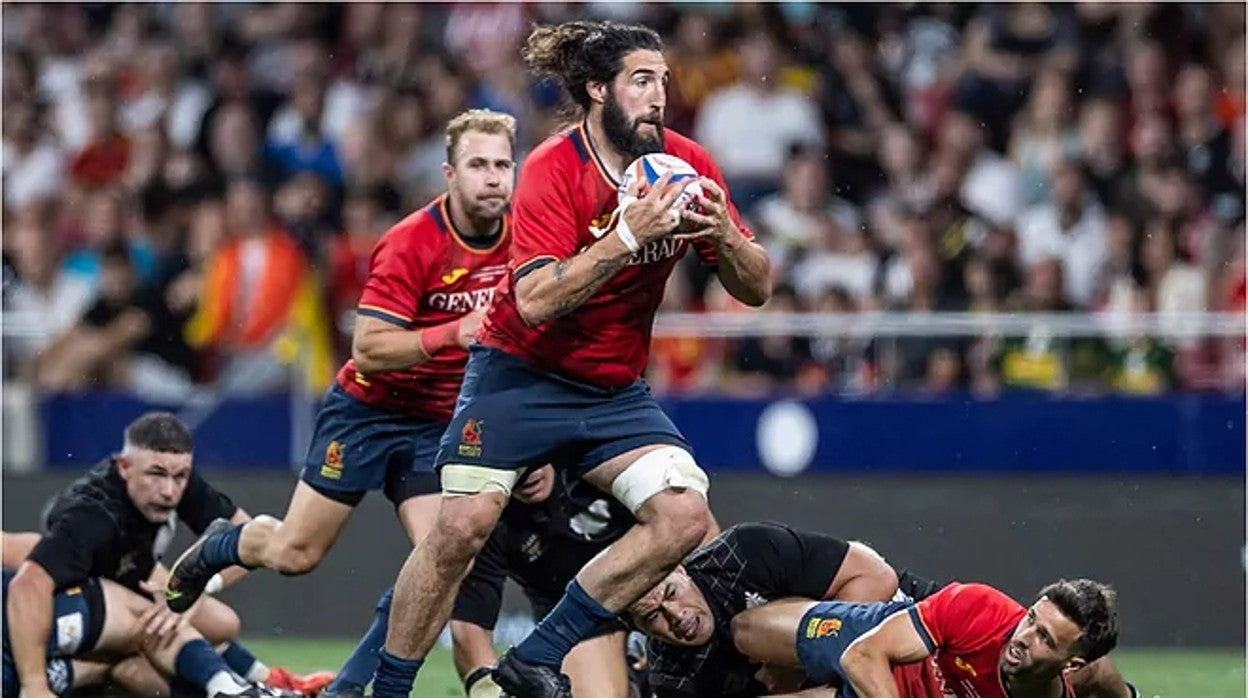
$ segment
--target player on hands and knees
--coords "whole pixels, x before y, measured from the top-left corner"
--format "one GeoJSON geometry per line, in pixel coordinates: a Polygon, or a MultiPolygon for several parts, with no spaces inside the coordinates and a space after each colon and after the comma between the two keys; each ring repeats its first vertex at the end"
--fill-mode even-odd
{"type": "Polygon", "coordinates": [[[652,323],[669,275],[691,246],[735,298],[757,307],[770,293],[768,257],[741,225],[718,168],[703,147],[663,126],[669,75],[657,33],[642,26],[580,21],[534,29],[525,44],[525,59],[537,73],[555,78],[585,116],[582,122],[540,144],[526,159],[513,203],[514,231],[509,268],[471,353],[458,406],[438,451],[444,498],[432,532],[410,555],[396,583],[390,630],[373,687],[376,696],[407,696],[420,665],[449,614],[456,588],[491,532],[520,473],[547,463],[612,494],[636,516],[639,524],[579,572],[558,604],[529,637],[501,659],[494,677],[505,693],[542,698],[569,695],[568,680],[558,670],[568,652],[653,586],[713,530],[706,499],[708,479],[694,461],[687,442],[658,406],[641,377],[647,361],[652,323]],[[670,170],[646,193],[637,188],[623,193],[634,202],[621,211],[620,176],[633,160],[649,152],[664,152],[688,162],[700,175],[699,211],[685,211],[682,221],[697,230],[677,234],[681,218],[671,211],[685,184],[671,185],[670,170]]]}
{"type": "MultiPolygon", "coordinates": [[[[515,122],[509,115],[474,109],[458,116],[447,125],[446,193],[390,228],[374,250],[354,329],[353,358],[343,366],[318,415],[315,432],[302,473],[283,521],[265,515],[200,539],[174,564],[166,591],[173,609],[184,610],[197,598],[215,571],[230,565],[267,568],[288,575],[308,573],[319,563],[336,539],[353,509],[368,491],[382,489],[391,500],[413,544],[426,535],[437,509],[440,486],[432,465],[439,440],[452,414],[467,358],[466,349],[505,269],[510,235],[507,211],[513,189],[515,122]]],[[[361,691],[372,675],[372,664],[385,636],[390,604],[389,590],[378,603],[374,624],[329,692],[361,691]]]]}

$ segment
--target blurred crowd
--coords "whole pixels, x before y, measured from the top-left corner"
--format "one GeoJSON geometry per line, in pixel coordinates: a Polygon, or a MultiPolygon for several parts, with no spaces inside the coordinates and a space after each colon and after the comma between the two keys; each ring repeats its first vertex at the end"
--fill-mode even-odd
{"type": "MultiPolygon", "coordinates": [[[[111,387],[174,400],[209,388],[252,393],[286,387],[291,380],[320,384],[349,350],[353,312],[374,243],[391,224],[441,191],[445,121],[467,107],[490,107],[518,117],[521,155],[566,121],[556,89],[529,76],[517,53],[532,24],[585,16],[643,22],[663,32],[672,71],[667,123],[703,143],[716,158],[748,224],[772,254],[778,289],[765,311],[1159,312],[1244,311],[1245,57],[1243,4],[835,4],[349,4],[92,4],[3,6],[3,236],[5,328],[6,375],[55,392],[111,387]],[[308,375],[293,378],[287,366],[297,354],[308,375]]],[[[658,391],[736,393],[908,390],[992,394],[1008,389],[1129,392],[1243,389],[1243,341],[1216,338],[1170,341],[1144,336],[1068,339],[1041,330],[1026,336],[863,340],[841,337],[659,338],[649,376],[658,391]]],[[[666,310],[737,311],[708,272],[690,261],[668,286],[666,310]]]]}

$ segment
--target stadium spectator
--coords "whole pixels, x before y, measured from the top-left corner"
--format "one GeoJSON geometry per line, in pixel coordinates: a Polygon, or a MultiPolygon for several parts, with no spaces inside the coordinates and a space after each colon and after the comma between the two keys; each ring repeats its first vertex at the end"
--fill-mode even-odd
{"type": "Polygon", "coordinates": [[[741,66],[741,77],[739,81],[708,96],[699,111],[693,135],[718,161],[731,190],[743,207],[748,207],[759,198],[778,189],[786,153],[793,143],[820,147],[826,142],[816,106],[809,96],[781,84],[778,78],[782,59],[776,40],[759,28],[744,36],[737,45],[741,66]]]}
{"type": "Polygon", "coordinates": [[[1073,160],[1058,162],[1054,168],[1051,202],[1038,205],[1024,212],[1017,224],[1020,261],[1026,269],[1049,257],[1060,259],[1063,267],[1064,296],[1076,305],[1086,307],[1092,302],[1097,273],[1104,261],[1107,250],[1105,216],[1102,208],[1086,187],[1081,166],[1073,160]]]}
{"type": "MultiPolygon", "coordinates": [[[[913,307],[909,268],[916,239],[938,253],[941,283],[932,308],[997,313],[1020,284],[1016,270],[1051,254],[1063,260],[1066,300],[1078,311],[1140,312],[1127,276],[1142,274],[1149,230],[1170,225],[1180,253],[1206,280],[1207,308],[1221,309],[1245,208],[1243,8],[1233,5],[939,6],[615,6],[594,2],[583,9],[590,16],[628,17],[663,31],[671,70],[667,124],[694,132],[721,162],[734,197],[775,255],[776,280],[795,286],[810,309],[834,285],[847,289],[860,309],[913,307]],[[1057,184],[1074,182],[1082,168],[1082,216],[1057,184]],[[1061,208],[1072,225],[1051,223],[1061,208]],[[1105,230],[1085,241],[1085,228],[1105,230]]],[[[8,229],[39,228],[74,271],[94,283],[100,250],[120,239],[131,247],[140,285],[169,293],[182,313],[198,304],[196,280],[224,242],[191,229],[213,217],[211,193],[242,177],[261,184],[257,196],[301,241],[307,265],[330,277],[342,251],[343,197],[352,190],[382,191],[382,210],[397,217],[436,195],[444,148],[438,128],[449,116],[471,106],[492,106],[518,117],[517,161],[564,121],[552,85],[528,80],[519,61],[506,59],[528,22],[553,23],[570,16],[559,6],[503,7],[319,5],[19,6],[4,7],[3,221],[8,229]]],[[[1229,351],[1201,342],[1199,361],[1172,340],[1158,342],[1177,351],[1178,388],[1226,386],[1229,351]]],[[[713,350],[696,373],[679,368],[672,389],[723,390],[732,358],[713,350]]],[[[709,270],[686,262],[672,310],[707,310],[709,270]]],[[[323,312],[350,305],[326,285],[321,291],[323,312]]],[[[194,369],[195,380],[215,383],[217,371],[194,369]]],[[[18,267],[13,241],[5,241],[9,267],[18,267]]],[[[1169,307],[1156,297],[1146,307],[1169,307]]]]}

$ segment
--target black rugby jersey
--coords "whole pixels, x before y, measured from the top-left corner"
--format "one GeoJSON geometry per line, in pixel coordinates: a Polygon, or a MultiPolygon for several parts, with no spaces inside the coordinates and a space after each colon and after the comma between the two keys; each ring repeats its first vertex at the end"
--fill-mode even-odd
{"type": "Polygon", "coordinates": [[[44,518],[43,536],[28,558],[43,567],[52,578],[58,590],[78,584],[90,577],[109,579],[143,594],[138,583],[147,579],[172,540],[180,520],[198,535],[216,518],[231,518],[236,510],[235,504],[192,470],[181,500],[175,512],[165,524],[149,522],[134,506],[127,493],[125,482],[118,473],[114,459],[110,456],[53,498],[44,518]]]}

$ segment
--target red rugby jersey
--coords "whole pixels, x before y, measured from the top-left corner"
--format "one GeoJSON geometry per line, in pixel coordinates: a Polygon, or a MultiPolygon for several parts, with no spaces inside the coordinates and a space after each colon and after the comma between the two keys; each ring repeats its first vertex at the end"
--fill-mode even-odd
{"type": "MultiPolygon", "coordinates": [[[[650,243],[633,255],[627,265],[576,310],[535,327],[528,327],[518,314],[513,281],[545,264],[570,257],[597,241],[591,229],[604,227],[618,204],[618,181],[603,164],[583,124],[542,142],[528,157],[521,170],[512,205],[513,236],[508,276],[500,283],[495,300],[477,337],[484,344],[515,355],[544,370],[580,382],[607,388],[622,388],[638,380],[646,366],[654,317],[662,298],[668,277],[691,244],[668,238],[650,243]]],[[[705,149],[687,137],[666,128],[664,152],[679,157],[727,190],[719,169],[705,149]]],[[[702,261],[709,264],[716,263],[714,243],[700,240],[691,243],[702,261]]],[[[738,211],[730,204],[731,217],[741,227],[738,211]]]]}
{"type": "MultiPolygon", "coordinates": [[[[915,605],[909,612],[916,628],[930,650],[944,682],[946,692],[958,698],[1009,698],[999,671],[1000,657],[1014,631],[1027,613],[1024,607],[1001,591],[983,584],[953,583],[915,605]]],[[[1074,696],[1074,692],[1063,679],[1063,696],[1074,696]]]]}
{"type": "MultiPolygon", "coordinates": [[[[499,235],[482,244],[457,233],[450,216],[446,194],[394,225],[381,239],[372,254],[369,273],[356,312],[380,319],[407,329],[425,328],[455,320],[473,310],[487,307],[494,295],[494,289],[506,272],[511,222],[505,217],[499,235]]],[[[337,383],[357,400],[376,408],[439,421],[449,421],[462,380],[468,352],[455,346],[438,352],[430,361],[407,369],[366,375],[359,371],[351,359],[338,372],[337,383]]]]}

